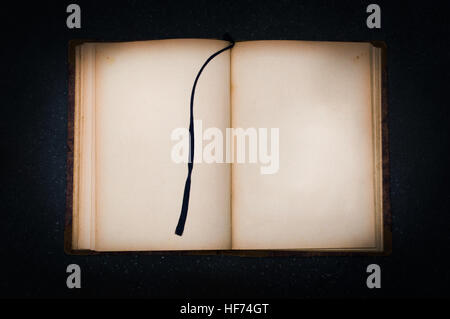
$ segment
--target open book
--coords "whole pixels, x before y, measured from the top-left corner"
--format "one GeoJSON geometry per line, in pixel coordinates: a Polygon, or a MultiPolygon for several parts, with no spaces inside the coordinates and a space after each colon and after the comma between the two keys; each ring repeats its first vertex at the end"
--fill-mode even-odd
{"type": "Polygon", "coordinates": [[[113,43],[84,43],[75,47],[73,154],[73,180],[71,192],[71,246],[73,250],[112,251],[250,250],[350,251],[383,252],[383,195],[382,140],[382,68],[381,49],[369,43],[288,41],[257,41],[237,42],[233,48],[218,55],[208,64],[199,78],[195,94],[194,115],[196,121],[195,142],[195,162],[192,174],[189,209],[183,236],[176,236],[175,231],[182,203],[188,164],[174,160],[174,150],[182,142],[174,137],[177,129],[188,130],[190,114],[189,103],[194,79],[207,58],[230,44],[225,41],[201,39],[173,39],[165,40],[113,43]],[[247,132],[237,145],[236,136],[225,133],[231,128],[247,132]],[[251,161],[250,145],[253,140],[259,148],[251,161]],[[218,129],[222,136],[207,133],[208,128],[218,129]],[[210,151],[214,161],[201,157],[210,151]],[[236,161],[238,150],[245,160],[236,161]]]}

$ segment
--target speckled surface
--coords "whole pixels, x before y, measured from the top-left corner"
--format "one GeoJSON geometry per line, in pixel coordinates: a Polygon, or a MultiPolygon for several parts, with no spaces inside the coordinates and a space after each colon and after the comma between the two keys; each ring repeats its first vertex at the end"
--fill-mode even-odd
{"type": "Polygon", "coordinates": [[[448,295],[450,229],[448,156],[449,114],[447,95],[449,79],[449,35],[448,8],[428,2],[402,4],[395,2],[376,1],[382,7],[382,30],[368,30],[365,25],[365,7],[371,2],[345,1],[240,1],[77,1],[82,10],[82,30],[68,30],[65,25],[67,2],[23,4],[18,3],[0,13],[2,21],[1,77],[2,103],[1,130],[2,156],[6,164],[2,166],[1,189],[0,296],[77,297],[109,296],[122,297],[285,297],[433,296],[448,295]],[[67,48],[69,39],[136,40],[183,37],[220,38],[224,32],[229,32],[236,40],[275,39],[356,41],[383,40],[388,46],[388,85],[393,253],[386,257],[296,257],[252,258],[217,256],[152,256],[145,255],[69,256],[64,254],[63,237],[65,208],[67,115],[67,48]],[[371,263],[379,263],[382,269],[382,289],[370,290],[365,287],[365,267],[371,263]],[[66,265],[76,263],[82,267],[82,289],[70,290],[66,288],[66,265]]]}

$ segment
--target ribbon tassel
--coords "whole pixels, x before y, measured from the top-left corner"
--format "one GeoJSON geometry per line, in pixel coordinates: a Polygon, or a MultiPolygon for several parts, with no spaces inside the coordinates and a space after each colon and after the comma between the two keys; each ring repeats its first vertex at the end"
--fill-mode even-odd
{"type": "Polygon", "coordinates": [[[193,169],[194,155],[194,146],[195,142],[194,133],[194,122],[193,109],[195,92],[198,80],[202,72],[208,63],[217,56],[223,52],[233,47],[235,43],[227,33],[224,38],[230,42],[230,45],[218,51],[209,57],[202,66],[197,75],[194,82],[191,94],[190,103],[190,123],[189,127],[190,139],[190,149],[188,163],[188,173],[185,185],[182,206],[180,216],[176,227],[175,234],[181,236],[182,236],[185,226],[188,211],[190,194],[191,182],[191,178],[193,169]]]}

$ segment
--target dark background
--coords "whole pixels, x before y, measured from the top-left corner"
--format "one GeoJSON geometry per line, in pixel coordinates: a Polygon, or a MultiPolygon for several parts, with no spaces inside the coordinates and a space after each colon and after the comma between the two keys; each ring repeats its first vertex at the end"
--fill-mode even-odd
{"type": "Polygon", "coordinates": [[[53,3],[43,1],[2,3],[1,14],[1,147],[3,159],[1,185],[0,295],[7,297],[95,297],[332,297],[449,296],[449,257],[450,231],[448,173],[449,93],[449,7],[444,2],[424,1],[418,2],[376,1],[382,8],[382,29],[368,29],[365,24],[368,1],[163,1],[73,1],[81,6],[83,28],[70,30],[66,26],[66,7],[70,2],[60,1],[53,3]],[[63,252],[63,235],[65,210],[67,114],[67,58],[68,40],[77,38],[107,40],[142,40],[183,37],[218,38],[228,31],[236,40],[279,39],[352,41],[383,40],[388,45],[388,87],[393,253],[386,257],[298,257],[252,258],[216,256],[157,256],[135,255],[69,256],[63,252]],[[382,267],[382,289],[369,290],[366,286],[366,265],[377,262],[382,267]],[[66,289],[66,266],[71,263],[80,264],[82,271],[82,289],[66,289]]]}

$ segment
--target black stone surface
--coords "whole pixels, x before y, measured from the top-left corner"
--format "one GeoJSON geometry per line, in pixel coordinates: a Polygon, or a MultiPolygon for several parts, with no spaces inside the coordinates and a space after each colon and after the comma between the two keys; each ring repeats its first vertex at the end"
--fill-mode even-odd
{"type": "Polygon", "coordinates": [[[11,297],[335,297],[448,296],[450,227],[448,174],[449,122],[449,41],[448,2],[423,1],[419,2],[376,1],[382,8],[382,30],[370,30],[365,26],[367,1],[165,1],[76,1],[82,8],[82,30],[68,30],[65,23],[67,1],[50,2],[36,1],[32,3],[12,1],[0,9],[1,25],[1,145],[2,155],[0,243],[0,296],[11,297]],[[220,37],[227,31],[237,40],[274,39],[353,41],[383,40],[388,45],[388,77],[392,216],[393,220],[393,254],[387,257],[308,257],[251,258],[214,256],[148,256],[136,255],[104,256],[67,256],[63,250],[63,234],[65,209],[67,114],[67,48],[69,39],[136,40],[185,37],[215,38],[220,37]],[[382,268],[382,288],[375,290],[366,289],[366,265],[377,262],[382,268]],[[66,289],[66,266],[71,263],[79,264],[82,269],[82,289],[66,289]]]}

